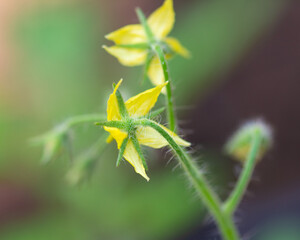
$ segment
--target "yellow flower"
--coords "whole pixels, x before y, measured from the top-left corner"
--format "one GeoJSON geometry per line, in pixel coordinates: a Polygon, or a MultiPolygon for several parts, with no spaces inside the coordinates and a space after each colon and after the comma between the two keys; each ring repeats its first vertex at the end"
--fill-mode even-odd
{"type": "MultiPolygon", "coordinates": [[[[124,103],[125,110],[120,108],[120,101],[118,98],[118,89],[122,81],[122,79],[115,87],[113,92],[108,99],[107,108],[107,121],[118,121],[129,127],[122,129],[114,127],[109,127],[105,126],[104,129],[110,133],[112,138],[116,140],[118,149],[120,149],[125,140],[126,146],[123,155],[126,160],[133,166],[136,172],[144,177],[148,181],[150,180],[145,171],[145,167],[141,158],[139,151],[134,143],[134,139],[137,139],[138,143],[139,144],[154,148],[161,148],[169,144],[156,130],[155,130],[150,127],[142,126],[134,126],[134,124],[130,125],[135,120],[146,116],[154,106],[161,91],[167,83],[161,84],[151,89],[145,91],[131,98],[124,103]],[[124,117],[124,110],[127,111],[124,117]]],[[[165,127],[160,125],[175,141],[178,144],[184,146],[190,146],[190,144],[165,127]]]]}
{"type": "MultiPolygon", "coordinates": [[[[105,36],[109,40],[113,41],[116,45],[111,47],[103,46],[106,51],[117,58],[122,65],[129,66],[136,66],[145,64],[147,62],[147,58],[150,59],[149,65],[147,67],[147,74],[152,83],[157,86],[158,85],[164,83],[164,78],[163,71],[160,65],[159,59],[151,49],[151,45],[144,29],[141,24],[132,24],[121,28],[105,36]]],[[[183,47],[177,39],[171,37],[167,37],[173,27],[175,19],[175,15],[173,7],[173,0],[165,0],[164,4],[150,15],[147,22],[155,38],[155,42],[161,46],[165,53],[167,58],[171,57],[173,53],[177,53],[184,57],[189,57],[189,51],[183,47]]]]}

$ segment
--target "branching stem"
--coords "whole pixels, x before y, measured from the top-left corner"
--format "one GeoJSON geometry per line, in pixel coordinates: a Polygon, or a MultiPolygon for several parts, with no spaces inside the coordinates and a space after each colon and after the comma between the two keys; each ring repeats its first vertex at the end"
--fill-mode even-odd
{"type": "Polygon", "coordinates": [[[223,208],[227,215],[232,215],[238,206],[246,190],[252,175],[261,144],[262,140],[261,132],[258,130],[253,133],[252,144],[251,142],[251,147],[246,160],[245,165],[234,190],[233,191],[226,202],[224,204],[223,208]]]}
{"type": "Polygon", "coordinates": [[[223,211],[222,208],[221,202],[217,195],[213,192],[202,173],[199,170],[188,154],[177,144],[174,140],[160,125],[155,122],[151,120],[146,119],[142,119],[135,123],[144,126],[148,126],[154,129],[162,135],[166,139],[173,150],[177,154],[178,159],[187,175],[191,181],[194,187],[197,191],[199,195],[215,219],[222,234],[225,240],[238,240],[239,238],[238,233],[233,222],[232,218],[223,211]]]}

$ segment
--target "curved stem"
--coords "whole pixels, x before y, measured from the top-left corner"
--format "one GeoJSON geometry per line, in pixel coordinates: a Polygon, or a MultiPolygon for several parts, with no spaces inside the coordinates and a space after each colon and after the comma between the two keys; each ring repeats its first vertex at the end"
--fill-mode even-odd
{"type": "Polygon", "coordinates": [[[204,203],[205,204],[216,221],[221,233],[225,240],[238,240],[239,238],[238,233],[232,220],[231,216],[225,214],[222,209],[221,203],[218,197],[212,190],[204,177],[189,156],[174,140],[162,127],[155,122],[147,119],[143,119],[136,122],[137,124],[150,127],[154,129],[158,132],[167,140],[169,144],[176,154],[186,173],[204,203]]]}
{"type": "Polygon", "coordinates": [[[159,58],[163,72],[164,76],[165,82],[169,82],[166,86],[167,98],[166,96],[168,115],[168,119],[169,127],[171,131],[175,131],[176,127],[176,121],[174,108],[172,92],[171,79],[169,73],[168,65],[163,52],[160,46],[161,45],[155,44],[152,46],[154,51],[155,51],[159,58]]]}
{"type": "Polygon", "coordinates": [[[256,131],[253,133],[252,144],[251,142],[251,147],[246,160],[245,165],[235,188],[231,194],[228,199],[224,204],[223,208],[227,215],[232,215],[235,210],[240,202],[245,192],[252,175],[254,169],[257,156],[258,155],[262,139],[262,137],[260,131],[256,131]]]}

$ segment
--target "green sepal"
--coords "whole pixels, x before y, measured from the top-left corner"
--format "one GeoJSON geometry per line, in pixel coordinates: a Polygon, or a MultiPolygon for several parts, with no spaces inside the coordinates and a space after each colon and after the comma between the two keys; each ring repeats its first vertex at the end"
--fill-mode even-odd
{"type": "Polygon", "coordinates": [[[136,11],[138,17],[140,22],[142,25],[144,29],[147,36],[149,42],[151,43],[155,41],[154,35],[151,30],[149,24],[148,26],[147,20],[144,14],[140,8],[137,8],[136,11]]]}
{"type": "Polygon", "coordinates": [[[128,137],[123,140],[120,150],[119,151],[119,152],[116,164],[116,167],[118,167],[122,159],[127,145],[129,138],[130,137],[128,137]]]}
{"type": "Polygon", "coordinates": [[[135,134],[132,134],[131,137],[131,139],[136,150],[142,161],[144,167],[147,172],[148,168],[146,161],[142,152],[141,149],[140,145],[137,138],[135,134]]]}
{"type": "MultiPolygon", "coordinates": [[[[124,100],[119,90],[116,91],[116,96],[117,100],[120,113],[122,118],[126,118],[128,117],[128,113],[126,108],[124,100]]],[[[114,89],[116,87],[115,82],[113,85],[114,89]]]]}
{"type": "Polygon", "coordinates": [[[152,119],[161,114],[166,108],[164,107],[162,107],[158,109],[149,113],[146,117],[147,118],[152,119]]]}
{"type": "Polygon", "coordinates": [[[100,126],[113,127],[121,129],[125,129],[126,128],[126,124],[125,124],[121,121],[104,121],[102,122],[96,122],[95,125],[100,126]]]}

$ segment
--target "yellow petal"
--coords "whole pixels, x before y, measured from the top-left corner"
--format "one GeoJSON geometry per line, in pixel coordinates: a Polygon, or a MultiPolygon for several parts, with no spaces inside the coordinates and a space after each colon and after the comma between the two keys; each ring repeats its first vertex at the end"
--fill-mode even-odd
{"type": "MultiPolygon", "coordinates": [[[[147,127],[139,126],[136,131],[136,135],[140,144],[154,148],[161,148],[168,145],[168,143],[165,139],[165,138],[160,135],[156,130],[150,127],[147,127]]],[[[190,146],[190,143],[184,140],[177,135],[176,134],[165,127],[161,125],[160,125],[174,140],[177,144],[186,147],[190,146]]]]}
{"type": "Polygon", "coordinates": [[[120,63],[126,66],[136,66],[144,64],[145,60],[146,62],[147,54],[147,50],[143,49],[131,49],[122,47],[114,46],[110,47],[104,46],[103,47],[108,53],[112,55],[118,59],[120,63]]]}
{"type": "Polygon", "coordinates": [[[108,34],[105,36],[107,39],[115,42],[115,44],[134,44],[147,42],[147,38],[145,34],[145,32],[143,28],[140,24],[136,24],[132,25],[128,25],[117,30],[113,32],[108,34]]]}
{"type": "Polygon", "coordinates": [[[133,166],[136,172],[137,173],[141,175],[148,181],[150,180],[145,171],[142,161],[137,152],[131,140],[129,140],[127,145],[125,149],[124,155],[123,155],[126,160],[133,166]]]}
{"type": "Polygon", "coordinates": [[[106,140],[106,143],[111,143],[113,141],[113,137],[110,135],[109,135],[106,140]]]}
{"type": "Polygon", "coordinates": [[[171,37],[169,37],[164,40],[174,52],[175,52],[186,58],[189,58],[190,57],[190,53],[187,49],[182,46],[180,42],[176,39],[171,37]]]}
{"type": "Polygon", "coordinates": [[[113,92],[110,96],[107,103],[107,119],[108,121],[121,120],[121,116],[119,110],[117,98],[115,93],[116,93],[117,90],[122,82],[122,79],[121,79],[116,86],[113,92]]]}
{"type": "Polygon", "coordinates": [[[117,128],[109,127],[105,127],[103,128],[111,134],[110,136],[114,138],[116,140],[118,147],[119,150],[121,146],[123,141],[128,135],[126,132],[124,132],[117,128]]]}
{"type": "MultiPolygon", "coordinates": [[[[162,67],[161,66],[160,61],[158,57],[154,57],[150,63],[147,73],[148,76],[151,82],[156,86],[164,83],[165,81],[162,67]]],[[[163,95],[164,94],[166,94],[166,90],[164,87],[162,90],[163,95]]]]}
{"type": "Polygon", "coordinates": [[[175,21],[175,14],[173,8],[173,0],[165,0],[164,4],[159,8],[152,13],[148,19],[148,23],[153,33],[158,39],[162,39],[169,34],[169,33],[172,29],[175,21]]]}
{"type": "Polygon", "coordinates": [[[155,104],[160,93],[163,88],[167,83],[163,83],[154,88],[150,89],[147,90],[133,97],[126,101],[125,105],[130,116],[133,117],[138,117],[145,116],[152,108],[155,104]]]}

